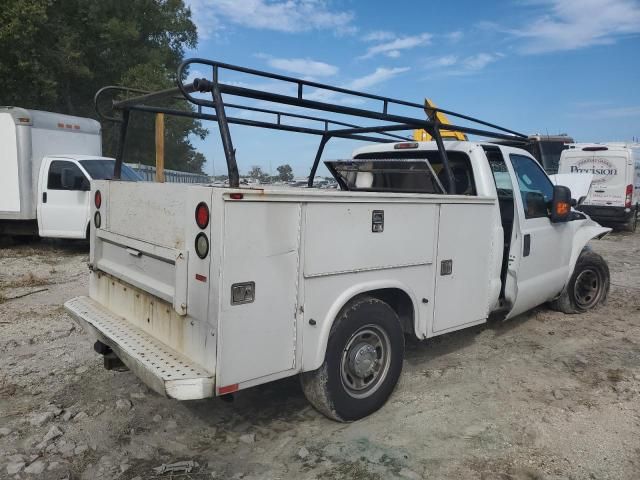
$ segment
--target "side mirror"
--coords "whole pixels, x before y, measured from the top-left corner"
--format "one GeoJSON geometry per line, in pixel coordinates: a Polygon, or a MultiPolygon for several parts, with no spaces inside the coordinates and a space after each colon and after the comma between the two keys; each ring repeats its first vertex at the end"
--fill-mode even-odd
{"type": "Polygon", "coordinates": [[[73,170],[69,168],[63,168],[61,172],[61,184],[64,189],[69,190],[74,190],[74,178],[75,178],[73,170]]]}
{"type": "Polygon", "coordinates": [[[570,219],[571,213],[571,207],[572,201],[570,189],[566,186],[556,185],[553,189],[553,194],[551,214],[551,221],[554,223],[566,222],[570,219]]]}

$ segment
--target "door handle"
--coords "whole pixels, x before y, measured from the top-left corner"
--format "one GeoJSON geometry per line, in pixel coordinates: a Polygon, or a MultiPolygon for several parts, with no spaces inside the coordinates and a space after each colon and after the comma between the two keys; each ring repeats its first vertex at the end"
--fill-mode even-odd
{"type": "Polygon", "coordinates": [[[526,234],[524,235],[523,244],[523,257],[526,257],[530,255],[531,245],[531,238],[530,234],[526,234]]]}
{"type": "Polygon", "coordinates": [[[47,203],[47,192],[43,192],[42,197],[42,201],[43,203],[47,203]]]}

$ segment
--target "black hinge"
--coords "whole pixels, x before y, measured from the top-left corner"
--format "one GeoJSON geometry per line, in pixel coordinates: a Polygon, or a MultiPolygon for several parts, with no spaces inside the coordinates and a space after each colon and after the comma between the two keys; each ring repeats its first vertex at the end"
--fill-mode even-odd
{"type": "Polygon", "coordinates": [[[43,192],[42,197],[42,201],[43,203],[47,203],[47,192],[43,192]]]}

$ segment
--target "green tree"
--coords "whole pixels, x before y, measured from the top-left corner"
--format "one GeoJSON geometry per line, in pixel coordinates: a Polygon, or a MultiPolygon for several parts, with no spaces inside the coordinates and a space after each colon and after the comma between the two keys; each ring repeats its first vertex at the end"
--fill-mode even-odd
{"type": "Polygon", "coordinates": [[[252,166],[248,174],[249,177],[256,180],[261,181],[265,180],[268,176],[265,174],[260,166],[255,165],[253,166],[252,166]]]}
{"type": "Polygon", "coordinates": [[[294,177],[292,169],[290,165],[286,164],[277,167],[278,176],[280,181],[288,182],[292,181],[294,177]]]}
{"type": "MultiPolygon", "coordinates": [[[[184,57],[184,48],[194,48],[198,42],[196,28],[191,19],[191,13],[182,0],[3,0],[0,10],[0,104],[18,106],[96,118],[92,96],[104,85],[124,85],[147,90],[165,88],[175,85],[177,67],[184,57]]],[[[166,117],[165,167],[196,172],[200,172],[205,160],[188,139],[192,135],[203,138],[207,132],[198,121],[188,118],[166,117]]],[[[154,115],[132,112],[125,161],[154,164],[154,115]]],[[[115,146],[114,126],[106,122],[103,126],[104,154],[113,155],[115,146]]],[[[184,101],[172,105],[189,108],[184,101]]]]}

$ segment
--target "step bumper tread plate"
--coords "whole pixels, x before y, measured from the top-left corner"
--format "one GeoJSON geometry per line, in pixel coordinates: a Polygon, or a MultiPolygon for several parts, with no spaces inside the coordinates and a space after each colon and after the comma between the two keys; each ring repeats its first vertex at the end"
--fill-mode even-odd
{"type": "Polygon", "coordinates": [[[163,395],[180,400],[189,400],[207,398],[214,396],[214,375],[154,337],[133,325],[125,319],[115,314],[99,303],[86,296],[80,296],[66,302],[64,307],[82,327],[91,332],[102,342],[110,346],[114,352],[132,372],[153,390],[163,395]]]}

